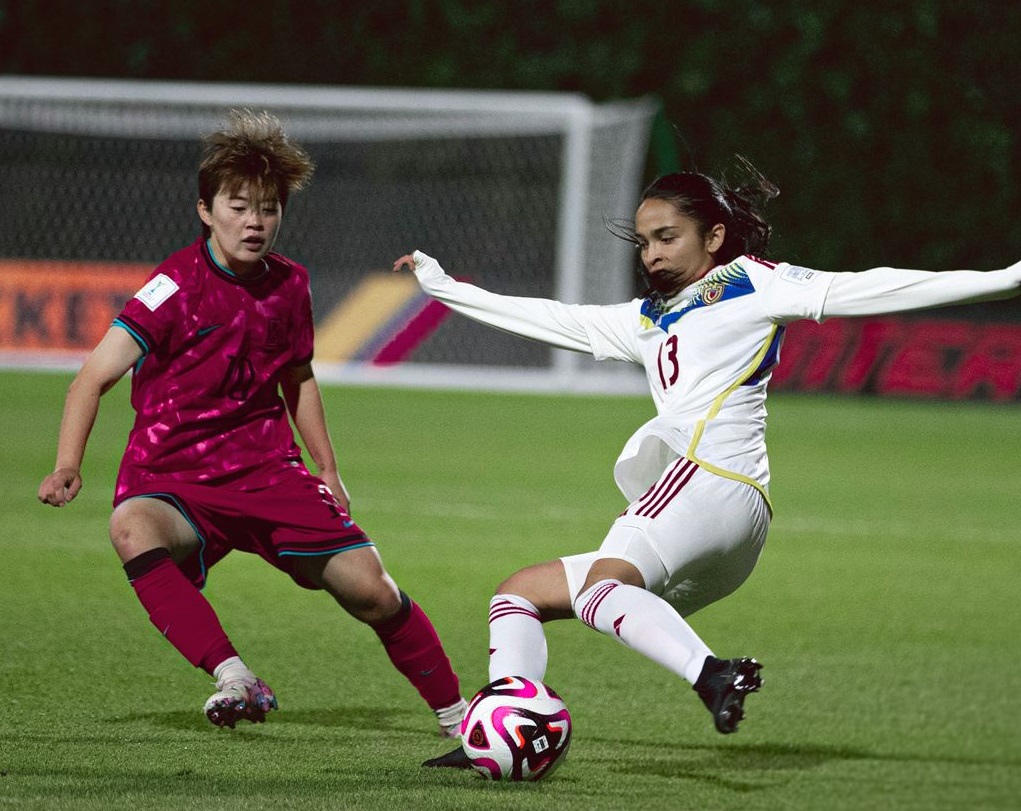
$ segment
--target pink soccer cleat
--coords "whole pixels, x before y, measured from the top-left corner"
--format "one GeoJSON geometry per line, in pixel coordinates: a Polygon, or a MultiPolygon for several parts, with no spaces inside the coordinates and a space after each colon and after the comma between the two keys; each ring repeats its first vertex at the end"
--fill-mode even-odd
{"type": "Polygon", "coordinates": [[[204,711],[210,722],[216,726],[234,728],[238,720],[260,723],[264,722],[268,712],[278,708],[277,700],[273,692],[261,679],[235,679],[217,682],[217,691],[205,702],[204,711]]]}

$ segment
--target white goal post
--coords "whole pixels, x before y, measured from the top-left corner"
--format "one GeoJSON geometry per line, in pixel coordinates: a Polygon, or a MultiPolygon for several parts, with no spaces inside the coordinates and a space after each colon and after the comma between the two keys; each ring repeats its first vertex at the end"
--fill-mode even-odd
{"type": "MultiPolygon", "coordinates": [[[[455,315],[423,314],[423,303],[381,277],[396,257],[417,247],[437,257],[452,275],[469,278],[496,292],[556,298],[565,302],[614,303],[632,298],[636,289],[634,250],[605,229],[607,219],[630,219],[644,173],[650,130],[659,104],[648,97],[600,104],[573,93],[398,89],[106,80],[0,76],[0,186],[5,200],[0,213],[0,307],[4,307],[5,279],[23,279],[48,263],[105,268],[151,266],[198,236],[195,177],[200,136],[222,125],[230,107],[271,110],[317,162],[312,184],[291,198],[278,248],[311,269],[317,330],[329,337],[331,324],[348,343],[316,353],[319,379],[341,383],[559,392],[637,393],[645,388],[638,370],[534,344],[481,326],[455,315]],[[404,322],[417,318],[417,333],[395,337],[404,322]]],[[[91,346],[77,345],[81,325],[67,326],[60,351],[19,344],[26,334],[38,343],[58,329],[40,313],[73,305],[34,293],[25,298],[35,310],[0,327],[0,363],[46,366],[44,356],[74,365],[91,346]]]]}

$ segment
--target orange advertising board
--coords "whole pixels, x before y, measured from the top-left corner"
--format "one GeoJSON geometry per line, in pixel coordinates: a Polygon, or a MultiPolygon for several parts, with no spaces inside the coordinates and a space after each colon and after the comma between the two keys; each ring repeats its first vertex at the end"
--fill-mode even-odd
{"type": "Polygon", "coordinates": [[[124,304],[141,288],[154,266],[141,264],[0,259],[0,349],[22,352],[74,352],[91,349],[101,339],[124,304]]]}

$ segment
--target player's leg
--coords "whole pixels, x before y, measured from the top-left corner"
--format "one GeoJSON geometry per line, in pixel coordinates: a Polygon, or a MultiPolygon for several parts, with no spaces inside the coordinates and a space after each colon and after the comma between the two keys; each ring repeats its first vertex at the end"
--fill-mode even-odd
{"type": "Polygon", "coordinates": [[[544,681],[547,664],[547,645],[542,623],[557,619],[566,619],[573,616],[568,585],[563,563],[559,559],[530,566],[516,572],[499,585],[489,607],[489,679],[493,681],[508,676],[522,676],[539,681],[544,681]]]}
{"type": "Polygon", "coordinates": [[[717,730],[725,734],[735,731],[743,715],[744,695],[761,687],[760,665],[753,659],[718,659],[694,630],[674,608],[640,584],[641,576],[633,565],[621,559],[603,558],[591,568],[586,584],[575,603],[579,618],[591,627],[617,639],[624,644],[689,681],[713,716],[717,730]]]}
{"type": "MultiPolygon", "coordinates": [[[[587,625],[619,641],[691,682],[695,682],[706,660],[713,653],[685,620],[664,600],[648,590],[643,575],[634,564],[625,559],[608,557],[595,560],[574,602],[575,614],[587,625]]],[[[634,539],[626,545],[632,556],[644,539],[634,539]]],[[[656,569],[662,566],[656,560],[656,569]]]]}
{"type": "MultiPolygon", "coordinates": [[[[544,681],[547,661],[547,647],[542,625],[545,621],[570,618],[572,613],[564,566],[561,561],[555,560],[530,566],[515,573],[501,583],[490,603],[489,622],[489,679],[493,681],[508,676],[522,676],[539,681],[544,681]]],[[[424,767],[470,769],[471,764],[462,748],[458,748],[424,762],[424,767]]]]}
{"type": "Polygon", "coordinates": [[[684,486],[661,495],[654,510],[647,510],[648,494],[635,502],[614,524],[596,560],[582,578],[569,566],[573,603],[577,616],[590,626],[618,640],[689,681],[712,713],[719,732],[734,732],[742,716],[743,695],[760,687],[759,666],[754,660],[718,660],[683,617],[731,592],[744,581],[754,566],[768,527],[768,512],[760,495],[752,487],[699,471],[684,486]]]}
{"type": "Polygon", "coordinates": [[[266,712],[277,707],[271,690],[246,667],[224,631],[216,614],[197,586],[182,570],[180,565],[199,554],[200,542],[196,529],[177,508],[160,499],[139,497],[120,502],[111,517],[109,535],[131,585],[153,624],[192,665],[203,669],[217,680],[217,692],[206,702],[205,711],[210,721],[216,725],[233,727],[238,719],[256,722],[264,720],[266,712]]]}
{"type": "Polygon", "coordinates": [[[464,708],[459,682],[432,622],[421,607],[400,590],[386,570],[375,546],[363,545],[333,555],[298,558],[294,569],[299,576],[324,589],[352,616],[373,628],[395,668],[405,676],[437,716],[443,736],[457,737],[464,708]]]}

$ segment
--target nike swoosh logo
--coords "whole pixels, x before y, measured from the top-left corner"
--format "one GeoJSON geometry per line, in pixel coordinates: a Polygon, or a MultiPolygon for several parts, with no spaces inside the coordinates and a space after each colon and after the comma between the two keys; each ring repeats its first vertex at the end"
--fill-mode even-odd
{"type": "Polygon", "coordinates": [[[217,329],[223,326],[222,324],[216,324],[200,328],[197,332],[197,335],[201,337],[207,335],[211,333],[217,329]]]}

